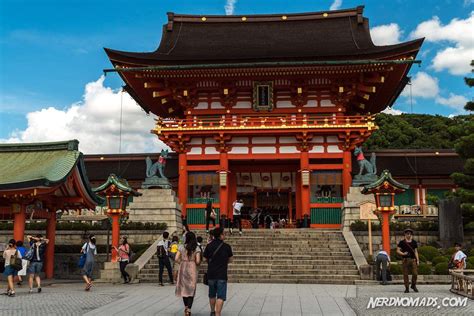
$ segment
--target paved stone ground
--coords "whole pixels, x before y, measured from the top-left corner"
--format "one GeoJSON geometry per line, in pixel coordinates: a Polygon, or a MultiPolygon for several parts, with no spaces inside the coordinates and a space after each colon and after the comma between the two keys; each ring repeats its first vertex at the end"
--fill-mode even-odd
{"type": "MultiPolygon", "coordinates": [[[[370,296],[401,297],[408,296],[454,297],[449,291],[449,286],[441,285],[420,286],[420,293],[403,294],[401,285],[384,286],[325,285],[300,284],[229,284],[227,301],[224,307],[224,315],[413,315],[445,314],[454,315],[474,315],[474,303],[469,300],[467,308],[444,308],[439,309],[427,308],[384,308],[366,309],[370,296]]],[[[174,296],[174,287],[170,286],[161,287],[151,284],[117,285],[99,284],[93,287],[92,292],[84,292],[82,284],[57,284],[43,288],[43,294],[29,294],[26,287],[18,289],[16,297],[0,296],[0,315],[90,315],[183,315],[182,300],[174,296]]],[[[207,287],[199,285],[193,307],[193,315],[209,315],[207,287]]]]}

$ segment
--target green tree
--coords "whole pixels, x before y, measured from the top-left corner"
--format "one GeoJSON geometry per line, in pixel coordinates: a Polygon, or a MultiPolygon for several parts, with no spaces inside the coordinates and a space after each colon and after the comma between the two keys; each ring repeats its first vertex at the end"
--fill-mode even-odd
{"type": "MultiPolygon", "coordinates": [[[[455,144],[455,148],[460,157],[465,160],[464,168],[464,172],[460,173],[453,173],[451,176],[456,184],[460,187],[457,191],[457,195],[461,198],[461,207],[463,214],[463,218],[465,229],[474,230],[474,121],[471,119],[461,123],[462,131],[456,130],[459,134],[463,133],[464,135],[458,138],[455,144]]],[[[470,100],[465,106],[466,111],[474,111],[474,103],[470,100]]],[[[466,84],[470,87],[474,87],[474,78],[465,78],[466,84]]],[[[474,61],[472,61],[470,65],[474,67],[474,61]]]]}

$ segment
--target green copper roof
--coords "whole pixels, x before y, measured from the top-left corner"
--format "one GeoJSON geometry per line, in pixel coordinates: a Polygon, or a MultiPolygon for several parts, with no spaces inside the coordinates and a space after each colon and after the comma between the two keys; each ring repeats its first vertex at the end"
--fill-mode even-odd
{"type": "Polygon", "coordinates": [[[366,194],[379,187],[382,186],[385,181],[386,181],[391,185],[397,189],[401,191],[403,191],[409,189],[409,185],[405,185],[400,183],[393,179],[389,170],[385,169],[381,174],[378,180],[370,184],[364,186],[362,192],[364,194],[366,194]]]}
{"type": "Polygon", "coordinates": [[[138,196],[142,194],[136,191],[128,184],[127,180],[120,178],[114,174],[110,174],[108,178],[105,183],[104,183],[98,187],[93,189],[94,193],[99,193],[105,190],[112,185],[114,185],[120,190],[129,193],[134,196],[138,196]]]}

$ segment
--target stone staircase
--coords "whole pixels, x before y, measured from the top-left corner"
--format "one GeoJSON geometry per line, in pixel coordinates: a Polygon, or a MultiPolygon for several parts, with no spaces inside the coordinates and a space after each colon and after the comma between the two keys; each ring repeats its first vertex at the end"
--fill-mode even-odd
{"type": "MultiPolygon", "coordinates": [[[[226,242],[232,246],[234,257],[233,263],[229,265],[229,282],[238,283],[305,283],[328,284],[353,284],[360,279],[357,267],[341,231],[335,230],[293,229],[283,229],[281,230],[244,230],[243,236],[236,234],[232,235],[226,234],[226,242]]],[[[140,271],[138,278],[142,282],[158,282],[158,259],[154,256],[140,271]]],[[[208,268],[204,262],[200,267],[200,276],[208,268]]],[[[206,236],[205,231],[196,231],[198,236],[206,236]]],[[[165,271],[164,280],[168,279],[165,271]]]]}

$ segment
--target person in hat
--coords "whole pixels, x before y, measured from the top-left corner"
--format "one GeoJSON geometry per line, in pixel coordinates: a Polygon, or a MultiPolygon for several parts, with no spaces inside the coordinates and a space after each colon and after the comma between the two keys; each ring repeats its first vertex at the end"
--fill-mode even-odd
{"type": "Polygon", "coordinates": [[[412,288],[414,292],[418,292],[416,285],[417,277],[418,273],[419,257],[417,249],[417,242],[413,238],[413,229],[405,229],[404,234],[404,239],[399,242],[397,246],[397,254],[403,257],[403,262],[402,266],[403,274],[405,289],[405,293],[409,293],[409,274],[413,275],[412,276],[411,288],[412,288]]]}

